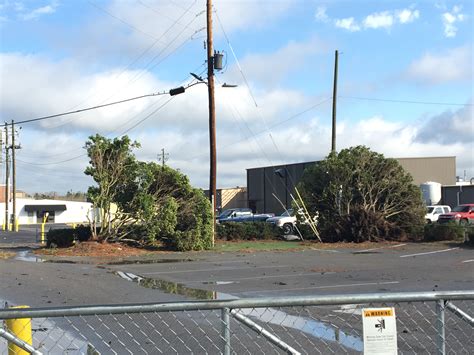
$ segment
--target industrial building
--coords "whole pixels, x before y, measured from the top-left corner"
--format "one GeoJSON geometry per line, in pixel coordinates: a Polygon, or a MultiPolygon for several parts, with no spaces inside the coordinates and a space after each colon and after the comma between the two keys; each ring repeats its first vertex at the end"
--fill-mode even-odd
{"type": "MultiPolygon", "coordinates": [[[[316,163],[316,161],[263,167],[247,169],[247,187],[248,205],[254,212],[261,213],[274,213],[278,214],[283,212],[285,208],[290,208],[292,204],[292,200],[291,195],[295,196],[295,187],[300,181],[304,171],[308,167],[316,163]]],[[[446,157],[427,157],[405,158],[396,158],[403,168],[413,176],[414,184],[419,185],[427,181],[433,181],[438,182],[443,185],[456,185],[456,157],[452,156],[446,157]]],[[[444,197],[450,201],[453,199],[447,191],[444,197]]],[[[466,191],[470,188],[466,187],[466,191]]],[[[465,199],[469,199],[467,195],[465,199]]]]}
{"type": "MultiPolygon", "coordinates": [[[[43,223],[44,218],[47,223],[84,223],[93,219],[94,212],[91,203],[85,202],[68,201],[62,200],[48,200],[20,199],[16,198],[16,219],[20,225],[43,223]]],[[[0,204],[0,221],[5,225],[5,203],[0,204]]],[[[10,200],[9,206],[10,224],[12,219],[13,204],[10,200]]]]}

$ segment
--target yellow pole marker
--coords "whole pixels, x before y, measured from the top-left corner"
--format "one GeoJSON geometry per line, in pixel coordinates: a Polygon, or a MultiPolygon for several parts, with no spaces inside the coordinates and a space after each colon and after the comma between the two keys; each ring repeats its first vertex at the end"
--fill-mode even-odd
{"type": "Polygon", "coordinates": [[[5,231],[6,227],[5,222],[3,222],[2,225],[2,230],[5,231]]]}
{"type": "Polygon", "coordinates": [[[44,244],[45,242],[45,223],[42,223],[41,226],[41,243],[44,244]]]}
{"type": "MultiPolygon", "coordinates": [[[[13,334],[18,338],[31,345],[32,345],[32,333],[31,318],[24,318],[22,319],[10,319],[6,320],[6,328],[13,334]]],[[[8,343],[8,355],[26,355],[30,353],[26,351],[17,346],[12,343],[8,343]]],[[[24,305],[20,306],[10,307],[15,309],[24,308],[29,308],[29,306],[24,305]]]]}
{"type": "Polygon", "coordinates": [[[18,232],[19,230],[19,221],[20,220],[16,219],[15,231],[18,232]]]}

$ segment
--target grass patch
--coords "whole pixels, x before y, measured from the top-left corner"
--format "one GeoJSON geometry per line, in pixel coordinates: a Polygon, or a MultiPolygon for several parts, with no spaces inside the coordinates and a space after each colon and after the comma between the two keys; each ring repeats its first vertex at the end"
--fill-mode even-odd
{"type": "Polygon", "coordinates": [[[217,241],[213,251],[220,252],[239,252],[266,251],[278,251],[301,250],[308,249],[312,247],[314,243],[302,242],[274,241],[276,240],[268,240],[264,241],[217,241]]]}

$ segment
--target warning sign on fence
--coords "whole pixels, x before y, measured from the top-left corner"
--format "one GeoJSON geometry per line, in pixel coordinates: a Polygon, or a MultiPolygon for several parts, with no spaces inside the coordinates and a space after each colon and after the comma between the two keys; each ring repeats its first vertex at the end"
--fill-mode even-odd
{"type": "Polygon", "coordinates": [[[363,309],[362,313],[363,319],[364,354],[397,354],[397,336],[396,325],[395,310],[392,306],[391,308],[371,308],[363,309]]]}

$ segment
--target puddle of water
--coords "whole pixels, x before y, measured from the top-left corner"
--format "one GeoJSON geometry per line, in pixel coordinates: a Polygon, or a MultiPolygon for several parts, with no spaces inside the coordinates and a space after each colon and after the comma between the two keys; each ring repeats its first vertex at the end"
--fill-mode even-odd
{"type": "MultiPolygon", "coordinates": [[[[319,339],[336,342],[347,348],[358,351],[363,351],[363,342],[361,338],[357,336],[348,334],[326,323],[298,316],[291,315],[285,312],[270,308],[256,308],[252,309],[241,309],[237,310],[240,314],[254,318],[268,324],[273,324],[298,330],[319,339]]],[[[143,287],[154,289],[158,289],[167,293],[180,295],[202,300],[212,300],[239,299],[232,295],[214,291],[191,288],[181,284],[168,281],[149,278],[121,271],[113,272],[124,279],[134,282],[143,287]]],[[[216,284],[220,281],[209,282],[206,284],[216,284]]]]}
{"type": "Polygon", "coordinates": [[[150,259],[148,260],[124,260],[106,263],[108,265],[119,265],[140,264],[152,264],[171,263],[175,263],[188,262],[199,261],[195,259],[150,259]]]}
{"type": "Polygon", "coordinates": [[[14,260],[17,260],[31,262],[44,262],[44,260],[38,257],[31,253],[30,252],[29,250],[25,250],[17,253],[17,254],[14,258],[14,260]]]}
{"type": "Polygon", "coordinates": [[[168,281],[144,277],[130,273],[119,271],[113,273],[129,281],[135,282],[140,286],[152,289],[157,289],[170,294],[175,294],[193,298],[202,300],[231,299],[235,299],[236,297],[223,293],[214,291],[192,288],[186,286],[182,284],[168,281]]]}
{"type": "Polygon", "coordinates": [[[347,348],[358,351],[363,351],[363,342],[361,338],[357,336],[348,334],[325,323],[311,319],[307,319],[303,317],[290,315],[282,311],[270,308],[256,308],[254,309],[238,309],[239,313],[250,317],[257,318],[263,322],[282,326],[299,330],[316,338],[323,339],[329,341],[336,342],[347,348]]]}

